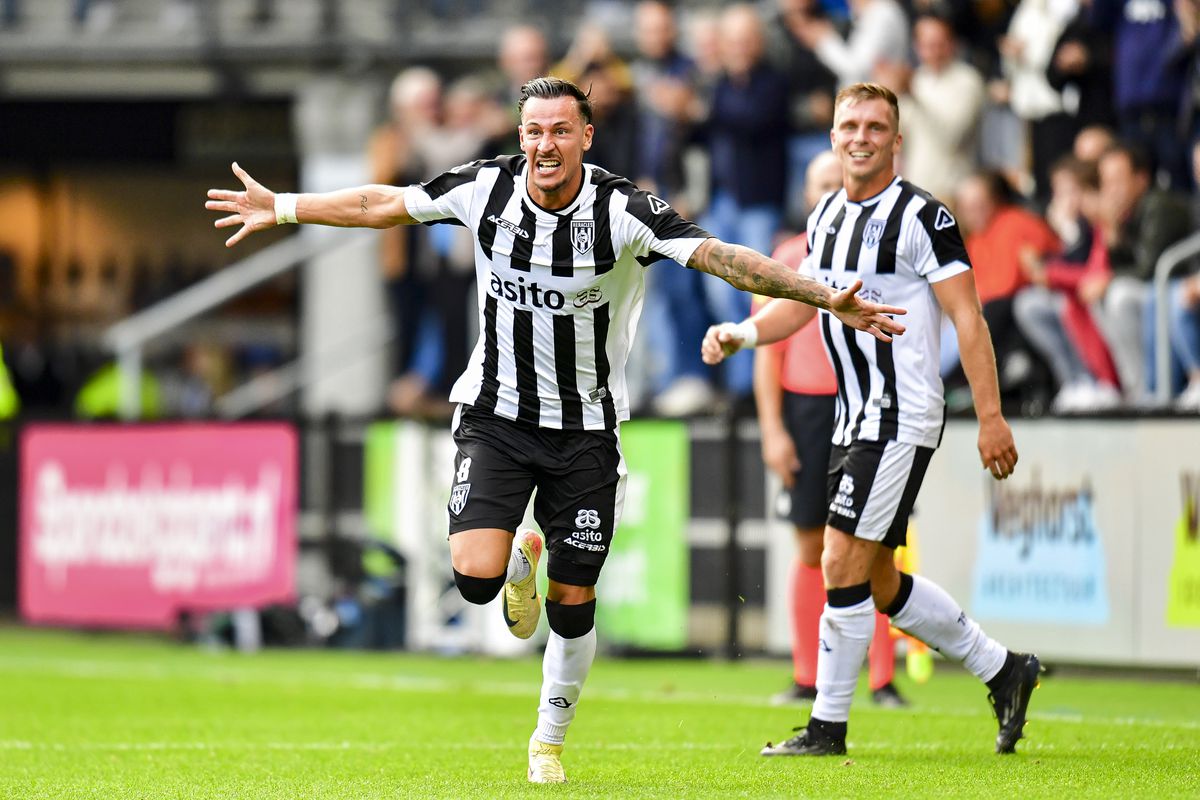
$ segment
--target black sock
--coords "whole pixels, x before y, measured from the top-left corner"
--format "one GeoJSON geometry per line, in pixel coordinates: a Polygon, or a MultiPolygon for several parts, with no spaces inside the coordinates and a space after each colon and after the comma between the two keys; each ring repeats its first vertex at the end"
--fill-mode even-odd
{"type": "Polygon", "coordinates": [[[847,734],[848,722],[832,722],[826,721],[813,717],[808,721],[808,728],[826,738],[844,740],[847,734]]]}
{"type": "Polygon", "coordinates": [[[1015,667],[1016,661],[1012,652],[1008,651],[1003,665],[999,671],[993,678],[985,683],[991,691],[995,692],[1004,684],[1011,675],[1015,667]]]}

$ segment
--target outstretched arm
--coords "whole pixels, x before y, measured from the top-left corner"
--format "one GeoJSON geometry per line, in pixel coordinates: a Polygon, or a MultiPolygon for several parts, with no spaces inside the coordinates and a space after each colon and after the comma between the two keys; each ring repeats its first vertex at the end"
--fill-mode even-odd
{"type": "Polygon", "coordinates": [[[231,167],[244,186],[244,191],[209,189],[206,209],[230,214],[213,223],[218,228],[242,225],[225,243],[230,248],[252,233],[289,222],[295,222],[345,227],[389,228],[399,224],[412,224],[418,222],[408,212],[404,202],[404,188],[376,184],[323,193],[307,193],[295,195],[278,195],[260,184],[235,162],[231,167]]]}
{"type": "Polygon", "coordinates": [[[978,446],[983,465],[997,479],[1005,479],[1012,473],[1019,458],[1011,430],[1001,413],[995,356],[987,325],[981,310],[972,272],[966,271],[931,285],[939,303],[955,326],[963,369],[968,379],[980,428],[978,446]]]}
{"type": "Polygon", "coordinates": [[[796,300],[818,308],[828,309],[849,327],[869,332],[882,341],[891,341],[891,336],[903,333],[905,329],[888,315],[905,315],[905,309],[865,301],[856,295],[862,284],[860,280],[840,291],[800,275],[782,263],[769,258],[747,247],[729,244],[711,237],[699,246],[688,261],[688,266],[717,276],[739,289],[767,296],[796,300]]]}

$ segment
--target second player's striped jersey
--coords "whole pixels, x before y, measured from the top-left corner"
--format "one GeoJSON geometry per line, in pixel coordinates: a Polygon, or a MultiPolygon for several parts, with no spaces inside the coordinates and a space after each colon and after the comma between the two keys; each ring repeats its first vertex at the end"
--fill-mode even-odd
{"type": "Polygon", "coordinates": [[[824,343],[838,379],[838,401],[833,443],[844,446],[855,440],[883,441],[894,440],[930,447],[938,446],[944,423],[944,395],[939,371],[942,312],[931,285],[971,268],[956,220],[942,203],[912,184],[896,178],[884,191],[860,203],[847,200],[844,188],[823,198],[809,218],[807,230],[811,249],[801,268],[801,273],[840,289],[861,278],[863,285],[859,295],[870,301],[906,308],[908,314],[900,319],[907,331],[889,343],[843,325],[834,315],[822,310],[818,319],[824,343]]]}
{"type": "Polygon", "coordinates": [[[565,208],[551,211],[538,206],[527,194],[524,156],[508,156],[461,166],[426,183],[406,188],[405,203],[410,214],[421,222],[458,222],[474,232],[480,334],[467,368],[451,390],[450,399],[511,419],[555,429],[611,430],[630,415],[624,368],[641,310],[644,288],[644,267],[663,258],[686,264],[708,233],[678,215],[665,201],[638,189],[628,180],[586,164],[578,196],[565,208]]]}

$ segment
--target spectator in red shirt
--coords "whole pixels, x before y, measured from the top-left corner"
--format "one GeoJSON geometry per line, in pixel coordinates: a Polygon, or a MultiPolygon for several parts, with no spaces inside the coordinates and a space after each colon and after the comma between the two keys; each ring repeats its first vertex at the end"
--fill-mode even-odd
{"type": "Polygon", "coordinates": [[[1056,254],[1060,248],[1058,239],[1046,222],[1037,214],[1020,206],[1015,193],[1001,174],[994,171],[984,171],[975,174],[961,184],[956,195],[956,214],[967,233],[965,244],[975,272],[975,281],[984,316],[990,330],[999,369],[1002,390],[1012,389],[1030,379],[1034,370],[1032,352],[1018,328],[1013,312],[1013,303],[1017,291],[1029,283],[1021,264],[1022,254],[1031,251],[1041,258],[1056,254]]]}
{"type": "Polygon", "coordinates": [[[1051,199],[1045,217],[1064,243],[1063,253],[1047,261],[1030,248],[1022,254],[1022,266],[1031,285],[1018,291],[1013,310],[1023,334],[1048,362],[1060,388],[1051,407],[1057,413],[1108,410],[1120,404],[1119,384],[1108,347],[1091,314],[1081,287],[1089,281],[1106,280],[1111,272],[1103,236],[1095,226],[1098,203],[1099,177],[1095,166],[1066,155],[1050,169],[1051,199]]]}

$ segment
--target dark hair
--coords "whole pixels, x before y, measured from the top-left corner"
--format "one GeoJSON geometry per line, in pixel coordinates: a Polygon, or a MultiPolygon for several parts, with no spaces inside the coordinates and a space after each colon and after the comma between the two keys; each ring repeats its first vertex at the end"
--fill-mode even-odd
{"type": "Polygon", "coordinates": [[[976,172],[973,177],[980,181],[991,201],[998,206],[1018,205],[1023,199],[1002,171],[995,169],[983,169],[976,172]]]}
{"type": "Polygon", "coordinates": [[[526,101],[532,98],[551,99],[562,97],[571,97],[575,99],[581,116],[585,124],[592,124],[592,107],[589,95],[573,83],[564,79],[553,77],[538,77],[527,82],[522,86],[518,106],[518,112],[522,113],[526,101]]]}
{"type": "Polygon", "coordinates": [[[1152,167],[1150,157],[1142,146],[1125,141],[1119,140],[1104,151],[1102,155],[1101,160],[1112,155],[1123,155],[1127,160],[1133,173],[1152,175],[1152,167]]]}
{"type": "Polygon", "coordinates": [[[1097,189],[1099,185],[1098,171],[1095,164],[1077,158],[1072,154],[1067,154],[1053,161],[1048,174],[1052,175],[1062,172],[1068,173],[1085,189],[1097,189]]]}
{"type": "Polygon", "coordinates": [[[958,34],[950,17],[945,14],[942,10],[934,8],[935,10],[921,12],[917,14],[913,20],[912,25],[914,29],[919,22],[926,21],[932,21],[941,24],[950,34],[952,38],[958,40],[958,34]]]}

